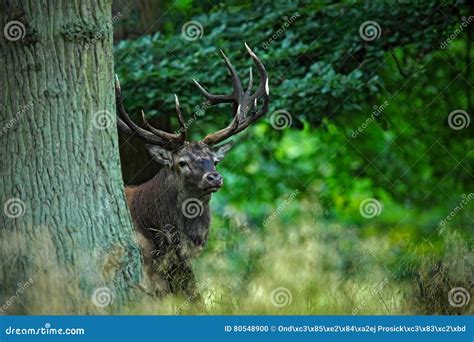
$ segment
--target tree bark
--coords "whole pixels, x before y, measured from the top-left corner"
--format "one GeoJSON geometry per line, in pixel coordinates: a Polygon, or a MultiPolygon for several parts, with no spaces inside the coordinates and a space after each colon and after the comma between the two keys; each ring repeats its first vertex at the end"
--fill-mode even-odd
{"type": "Polygon", "coordinates": [[[143,272],[140,254],[127,208],[120,171],[115,115],[112,40],[111,1],[81,0],[57,0],[53,1],[20,0],[2,2],[0,14],[1,33],[0,90],[0,206],[0,312],[19,314],[64,314],[105,312],[118,313],[129,301],[137,298],[143,272]]]}

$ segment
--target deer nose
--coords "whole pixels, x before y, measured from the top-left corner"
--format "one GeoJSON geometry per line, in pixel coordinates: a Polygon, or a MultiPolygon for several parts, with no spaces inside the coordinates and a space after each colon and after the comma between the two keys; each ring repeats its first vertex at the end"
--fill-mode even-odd
{"type": "Polygon", "coordinates": [[[214,187],[214,186],[218,187],[222,186],[223,182],[222,176],[217,172],[213,171],[215,172],[209,172],[204,175],[204,178],[206,182],[210,185],[214,187]]]}

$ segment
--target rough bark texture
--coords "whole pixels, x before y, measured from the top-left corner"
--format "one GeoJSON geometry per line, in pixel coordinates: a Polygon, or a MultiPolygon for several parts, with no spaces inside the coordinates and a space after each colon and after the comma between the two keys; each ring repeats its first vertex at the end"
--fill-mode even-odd
{"type": "Polygon", "coordinates": [[[0,313],[43,314],[89,313],[100,311],[118,312],[124,304],[137,295],[135,291],[142,279],[141,258],[127,209],[120,172],[114,101],[111,11],[111,1],[80,0],[24,1],[2,1],[0,13],[1,29],[13,21],[20,22],[20,39],[4,33],[0,38],[1,55],[0,68],[0,162],[1,220],[0,227],[0,313]]]}

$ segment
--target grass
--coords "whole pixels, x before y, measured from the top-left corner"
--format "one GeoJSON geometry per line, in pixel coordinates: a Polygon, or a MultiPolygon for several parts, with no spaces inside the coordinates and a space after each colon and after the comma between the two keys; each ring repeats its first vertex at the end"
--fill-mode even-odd
{"type": "Polygon", "coordinates": [[[472,300],[459,307],[453,307],[448,300],[449,291],[455,287],[462,287],[472,295],[473,284],[472,246],[460,234],[447,230],[431,239],[427,247],[427,239],[403,245],[391,235],[362,233],[364,229],[332,223],[319,219],[307,219],[291,224],[273,221],[264,229],[222,226],[223,221],[214,224],[210,243],[205,253],[194,262],[202,301],[176,296],[169,296],[157,302],[144,304],[133,310],[133,314],[216,314],[327,315],[331,314],[352,315],[441,314],[473,314],[472,300]]]}

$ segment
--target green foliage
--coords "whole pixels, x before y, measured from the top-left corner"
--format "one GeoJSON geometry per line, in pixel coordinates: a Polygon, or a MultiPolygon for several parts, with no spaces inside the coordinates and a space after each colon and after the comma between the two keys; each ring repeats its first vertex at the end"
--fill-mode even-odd
{"type": "MultiPolygon", "coordinates": [[[[291,113],[295,126],[306,120],[310,125],[300,132],[276,131],[264,123],[253,130],[249,140],[259,140],[259,145],[241,142],[233,158],[223,166],[228,169],[238,163],[243,166],[226,171],[227,190],[218,202],[240,206],[254,218],[253,212],[268,213],[245,203],[248,179],[252,179],[264,189],[255,193],[254,202],[269,204],[292,189],[297,189],[310,195],[317,194],[329,210],[355,207],[360,198],[375,197],[398,201],[410,205],[414,202],[430,207],[446,202],[444,192],[432,188],[447,187],[451,197],[460,196],[469,180],[469,175],[463,171],[472,166],[472,157],[456,139],[463,139],[471,150],[472,143],[467,130],[456,132],[446,126],[446,117],[450,111],[467,106],[464,88],[472,75],[466,74],[464,81],[458,78],[454,84],[460,91],[440,92],[458,76],[445,61],[451,53],[463,57],[466,41],[460,38],[446,51],[437,51],[439,44],[453,27],[445,17],[455,17],[461,10],[455,3],[401,4],[392,7],[386,3],[349,3],[322,6],[310,3],[263,6],[258,12],[251,6],[241,8],[227,7],[193,18],[203,26],[204,34],[199,40],[188,41],[179,33],[167,37],[159,33],[131,41],[121,41],[116,48],[116,65],[127,96],[126,103],[133,113],[144,107],[148,115],[165,115],[174,118],[172,93],[179,93],[184,113],[198,118],[190,127],[195,139],[208,131],[221,127],[228,119],[229,108],[210,108],[202,115],[196,116],[196,110],[202,107],[203,100],[190,80],[195,77],[215,92],[229,92],[227,71],[218,55],[218,48],[224,49],[238,69],[242,71],[252,64],[242,45],[246,40],[256,51],[265,63],[269,72],[272,97],[271,110],[284,109],[291,113]],[[361,38],[358,27],[370,17],[381,24],[381,37],[368,42],[361,38]],[[410,67],[410,79],[402,78],[393,59],[392,53],[410,67]],[[374,105],[379,107],[385,103],[386,107],[378,117],[371,117],[374,105]],[[354,139],[354,131],[368,121],[367,127],[354,139]],[[453,177],[444,177],[453,167],[453,177]],[[337,20],[343,13],[345,20],[337,20]]],[[[467,65],[457,62],[455,67],[460,70],[467,65]]]]}

